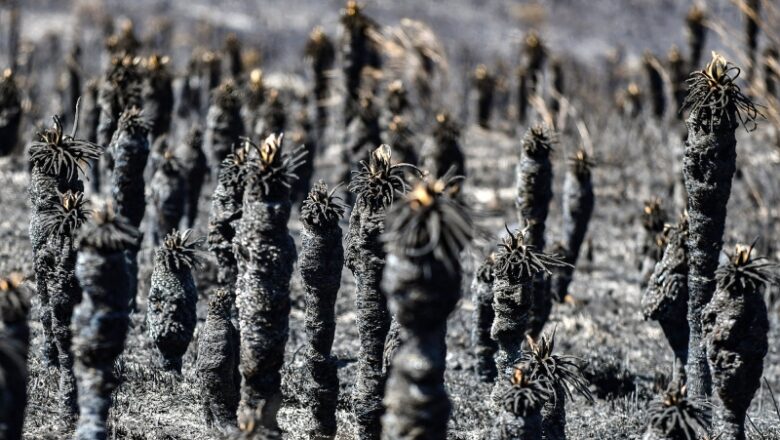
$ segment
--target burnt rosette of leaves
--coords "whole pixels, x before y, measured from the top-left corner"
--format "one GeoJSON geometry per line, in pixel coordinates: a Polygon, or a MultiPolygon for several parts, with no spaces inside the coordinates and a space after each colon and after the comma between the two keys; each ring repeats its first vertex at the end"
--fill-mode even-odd
{"type": "Polygon", "coordinates": [[[427,143],[424,148],[422,154],[422,167],[426,170],[433,176],[441,176],[454,167],[454,173],[457,175],[465,175],[465,158],[460,143],[461,130],[460,126],[449,113],[443,112],[436,115],[436,123],[433,130],[433,142],[427,143]]]}
{"type": "Polygon", "coordinates": [[[551,440],[566,440],[566,413],[565,406],[566,400],[572,400],[575,393],[579,394],[589,401],[593,401],[589,388],[589,383],[583,374],[583,361],[573,356],[553,353],[555,345],[555,331],[541,337],[538,342],[534,342],[530,337],[527,338],[528,349],[523,351],[518,361],[525,366],[531,379],[548,383],[554,392],[551,397],[544,405],[541,412],[542,418],[542,432],[543,438],[551,440]]]}
{"type": "Polygon", "coordinates": [[[674,98],[676,114],[678,118],[682,119],[682,107],[687,92],[685,84],[689,70],[681,52],[676,46],[672,46],[668,53],[667,57],[671,91],[672,97],[674,98]]]}
{"type": "Polygon", "coordinates": [[[29,191],[31,206],[29,233],[32,246],[37,290],[40,300],[40,318],[43,328],[43,356],[44,362],[56,365],[57,353],[51,326],[51,311],[47,286],[47,278],[52,268],[50,253],[44,251],[49,237],[43,228],[44,218],[42,212],[50,206],[61,203],[59,194],[69,191],[80,192],[84,190],[83,183],[80,178],[85,172],[85,166],[101,155],[102,149],[93,143],[75,138],[76,126],[71,134],[64,133],[59,118],[54,116],[52,128],[40,130],[37,134],[37,140],[29,146],[29,156],[32,167],[29,191]]]}
{"type": "Polygon", "coordinates": [[[0,157],[8,155],[16,148],[19,138],[19,131],[22,113],[21,100],[21,96],[12,69],[4,69],[0,78],[0,157]]]}
{"type": "Polygon", "coordinates": [[[174,104],[173,77],[168,67],[170,57],[153,54],[144,62],[145,72],[142,88],[142,99],[144,112],[150,124],[150,133],[153,139],[169,132],[174,104]]]}
{"type": "Polygon", "coordinates": [[[184,140],[176,150],[175,156],[178,158],[182,166],[182,173],[186,182],[187,194],[186,202],[185,221],[187,227],[192,228],[197,218],[199,210],[199,202],[204,181],[207,174],[209,173],[208,162],[203,150],[203,132],[198,124],[193,124],[184,140]]]}
{"type": "Polygon", "coordinates": [[[688,306],[688,223],[687,215],[684,213],[677,225],[673,227],[667,227],[664,241],[667,243],[662,257],[656,265],[647,287],[642,298],[642,309],[645,319],[650,319],[658,321],[675,355],[674,381],[679,384],[685,384],[685,367],[687,363],[689,330],[687,318],[688,306]]]}
{"type": "Polygon", "coordinates": [[[250,143],[246,189],[244,193],[241,218],[233,241],[238,267],[236,290],[241,342],[241,354],[240,369],[242,376],[239,423],[243,423],[256,411],[260,411],[260,424],[271,430],[278,430],[276,415],[281,404],[281,371],[288,334],[290,306],[289,284],[297,254],[294,242],[287,227],[291,209],[290,188],[305,154],[301,147],[286,152],[282,152],[282,135],[271,135],[259,146],[250,143]]]}
{"type": "Polygon", "coordinates": [[[183,172],[183,166],[177,157],[175,157],[173,151],[169,149],[163,154],[162,161],[152,177],[150,185],[150,195],[151,201],[150,212],[152,219],[153,242],[156,244],[178,227],[184,215],[188,197],[187,182],[183,172]]]}
{"type": "Polygon", "coordinates": [[[543,379],[533,378],[525,365],[516,365],[510,379],[505,379],[503,374],[500,389],[497,394],[498,414],[490,431],[488,440],[537,440],[542,438],[542,407],[553,397],[554,393],[552,386],[543,379]]]}
{"type": "Polygon", "coordinates": [[[313,416],[313,422],[309,432],[312,439],[333,439],[336,433],[336,406],[339,390],[336,360],[331,354],[335,331],[335,304],[340,286],[344,257],[341,228],[339,224],[345,209],[333,191],[329,191],[324,182],[320,181],[310,191],[301,208],[301,220],[303,224],[301,235],[300,271],[305,293],[305,321],[308,344],[305,350],[305,366],[309,379],[307,389],[308,404],[313,416]]]}
{"type": "Polygon", "coordinates": [[[80,411],[75,439],[106,439],[108,435],[107,422],[112,393],[119,383],[114,371],[114,362],[123,351],[130,320],[131,281],[125,251],[138,246],[141,234],[125,218],[114,213],[113,206],[109,203],[94,212],[92,221],[84,225],[78,237],[78,254],[76,264],[76,275],[85,296],[74,312],[73,325],[74,332],[73,347],[76,360],[75,370],[78,386],[78,402],[80,411]]]}
{"type": "Polygon", "coordinates": [[[716,271],[717,288],[711,300],[703,309],[702,326],[707,357],[712,374],[714,388],[722,403],[716,409],[717,430],[724,438],[741,440],[745,439],[745,421],[748,408],[761,382],[764,360],[768,350],[768,336],[769,324],[763,292],[767,285],[776,285],[780,283],[780,265],[765,258],[752,256],[753,246],[737,245],[735,252],[728,256],[728,262],[716,271]]]}
{"type": "Polygon", "coordinates": [[[354,173],[349,189],[357,198],[351,214],[347,238],[346,265],[353,273],[357,287],[356,297],[357,321],[360,343],[356,382],[353,394],[353,408],[357,421],[357,434],[359,438],[378,439],[381,433],[380,419],[383,411],[382,399],[386,377],[382,370],[385,340],[390,326],[390,317],[385,296],[380,290],[380,284],[385,264],[385,250],[379,237],[384,233],[386,211],[398,194],[406,191],[408,186],[404,178],[408,170],[417,171],[414,167],[404,164],[392,164],[390,146],[382,145],[371,153],[369,160],[361,162],[360,170],[354,173]]]}
{"type": "Polygon", "coordinates": [[[327,125],[328,117],[328,108],[327,101],[329,97],[329,77],[328,72],[332,69],[336,56],[335,48],[332,42],[321,27],[317,26],[312,31],[309,36],[304,52],[306,59],[310,62],[314,77],[313,94],[315,98],[316,116],[316,128],[319,135],[322,135],[327,125]]]}
{"type": "Polygon", "coordinates": [[[223,427],[236,426],[236,412],[239,402],[240,376],[238,368],[239,360],[239,334],[231,319],[234,297],[225,288],[219,288],[210,295],[206,321],[198,339],[198,353],[196,365],[196,373],[206,425],[223,427]]]}
{"type": "Polygon", "coordinates": [[[709,430],[710,408],[707,403],[686,397],[686,386],[674,384],[671,388],[665,391],[659,399],[655,400],[649,410],[648,424],[643,440],[675,440],[705,438],[709,430]]]}
{"type": "Polygon", "coordinates": [[[66,423],[74,424],[78,413],[76,380],[73,370],[74,359],[71,347],[72,332],[71,323],[74,308],[82,299],[81,289],[75,274],[77,251],[75,242],[80,228],[87,219],[88,212],[82,193],[68,191],[60,195],[59,201],[48,206],[41,212],[42,220],[41,229],[48,239],[47,248],[50,258],[51,269],[46,279],[51,315],[52,332],[58,355],[59,375],[59,394],[61,415],[66,423]]]}
{"type": "Polygon", "coordinates": [[[473,315],[474,325],[471,337],[477,359],[477,373],[482,381],[493,382],[497,374],[494,356],[497,349],[496,342],[492,339],[490,334],[495,314],[493,308],[493,293],[494,271],[496,255],[492,252],[477,269],[471,287],[473,298],[472,300],[475,306],[473,315]]]}
{"type": "Polygon", "coordinates": [[[227,80],[212,92],[211,103],[206,118],[206,125],[204,147],[209,157],[214,176],[218,174],[218,168],[221,163],[232,150],[234,145],[240,142],[240,138],[245,135],[245,128],[241,113],[242,100],[239,88],[233,80],[227,80]]]}
{"type": "Polygon", "coordinates": [[[27,381],[28,377],[27,362],[30,333],[27,320],[30,306],[26,290],[23,286],[23,276],[19,273],[12,273],[5,277],[0,277],[0,321],[2,325],[0,329],[0,369],[3,379],[0,383],[0,436],[9,439],[21,439],[22,435],[27,397],[27,381]]]}
{"type": "Polygon", "coordinates": [[[447,319],[460,298],[461,278],[460,252],[470,243],[475,231],[468,209],[459,199],[461,177],[451,178],[449,173],[440,179],[417,183],[404,199],[392,207],[387,216],[387,231],[383,239],[387,245],[388,255],[382,282],[382,290],[387,293],[391,312],[402,328],[402,344],[393,360],[384,400],[387,411],[383,418],[383,438],[392,439],[424,438],[443,440],[447,438],[447,424],[452,406],[444,385],[447,319]]]}
{"type": "Polygon", "coordinates": [[[736,82],[740,70],[717,53],[713,53],[713,58],[703,70],[692,73],[688,81],[689,89],[683,106],[691,111],[686,122],[688,133],[683,161],[683,170],[688,197],[689,231],[688,247],[689,257],[688,291],[689,295],[688,317],[690,329],[689,358],[686,370],[688,391],[692,397],[702,397],[711,393],[711,380],[701,333],[702,308],[709,302],[716,288],[715,273],[724,230],[728,199],[731,191],[732,179],[736,169],[736,145],[735,130],[741,122],[748,131],[756,127],[755,120],[761,115],[755,105],[742,93],[736,82]]]}
{"type": "Polygon", "coordinates": [[[191,230],[180,232],[174,229],[164,240],[162,246],[155,251],[154,266],[148,298],[148,305],[146,317],[149,335],[159,352],[163,370],[181,374],[182,358],[192,339],[197,320],[196,311],[198,293],[191,270],[201,266],[201,255],[200,246],[203,240],[191,240],[191,230]]]}

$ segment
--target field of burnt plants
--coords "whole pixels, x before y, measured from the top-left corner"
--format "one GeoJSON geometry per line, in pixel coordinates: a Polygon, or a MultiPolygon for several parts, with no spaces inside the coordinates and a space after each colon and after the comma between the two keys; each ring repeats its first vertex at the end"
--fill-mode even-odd
{"type": "Polygon", "coordinates": [[[581,440],[763,440],[780,439],[780,42],[780,5],[774,0],[629,0],[615,13],[607,0],[397,2],[232,0],[228,1],[0,0],[0,439],[142,439],[581,440]]]}

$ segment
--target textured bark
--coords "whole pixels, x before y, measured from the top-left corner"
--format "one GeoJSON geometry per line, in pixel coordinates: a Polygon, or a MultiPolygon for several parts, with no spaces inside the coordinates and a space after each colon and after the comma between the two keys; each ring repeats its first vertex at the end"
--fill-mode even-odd
{"type": "Polygon", "coordinates": [[[209,172],[207,159],[202,149],[203,137],[202,132],[199,126],[195,123],[190,130],[185,141],[181,143],[175,155],[179,160],[182,165],[182,173],[186,181],[187,193],[187,199],[185,215],[185,223],[188,228],[192,228],[195,224],[199,211],[199,202],[204,181],[206,176],[209,172]]]}
{"type": "Polygon", "coordinates": [[[244,123],[241,114],[241,102],[235,85],[231,80],[219,86],[221,87],[214,91],[214,95],[206,117],[206,128],[204,140],[204,148],[208,156],[212,170],[212,175],[218,175],[219,167],[221,163],[232,150],[234,145],[240,142],[240,137],[245,135],[244,123]]]}
{"type": "Polygon", "coordinates": [[[542,438],[545,440],[566,440],[566,413],[565,404],[567,396],[562,384],[559,382],[553,383],[553,396],[547,400],[541,410],[542,422],[542,438]]]}
{"type": "MultiPolygon", "coordinates": [[[[81,138],[93,143],[97,143],[98,129],[101,111],[100,103],[98,101],[98,92],[99,82],[96,78],[86,83],[86,89],[81,97],[79,113],[79,134],[81,138]]],[[[99,193],[101,183],[100,162],[99,158],[91,161],[89,172],[90,187],[94,193],[99,193]]]]}
{"type": "Polygon", "coordinates": [[[181,166],[176,158],[170,157],[165,159],[152,178],[150,183],[151,193],[151,199],[150,214],[152,219],[153,242],[158,245],[162,239],[178,228],[184,215],[188,196],[187,182],[182,172],[181,166]]]}
{"type": "Polygon", "coordinates": [[[471,286],[475,308],[473,316],[474,326],[471,336],[477,358],[477,374],[483,382],[493,382],[497,374],[496,365],[494,357],[497,349],[496,343],[491,337],[491,329],[495,315],[493,308],[493,284],[494,280],[493,267],[495,263],[494,256],[490,255],[478,269],[471,286]]]}
{"type": "Polygon", "coordinates": [[[211,197],[211,206],[209,217],[208,236],[207,240],[210,252],[214,254],[217,264],[217,281],[219,285],[226,288],[232,294],[238,272],[236,260],[233,248],[233,242],[242,214],[242,204],[245,186],[243,169],[245,165],[242,158],[243,150],[237,150],[236,155],[229,157],[223,162],[217,185],[211,197]]]}
{"type": "Polygon", "coordinates": [[[220,289],[211,294],[206,322],[198,341],[198,353],[196,367],[196,373],[202,401],[205,421],[210,426],[227,427],[235,425],[240,393],[239,352],[239,334],[231,320],[231,312],[233,305],[233,296],[226,289],[220,289]]]}
{"type": "Polygon", "coordinates": [[[496,341],[498,349],[495,356],[495,362],[499,376],[506,376],[514,361],[519,357],[534,299],[533,290],[533,277],[525,277],[519,279],[501,274],[496,274],[493,284],[493,307],[495,315],[491,330],[491,338],[496,341]]]}
{"type": "Polygon", "coordinates": [[[349,2],[340,21],[344,27],[343,39],[341,43],[341,50],[343,58],[343,70],[345,82],[345,87],[347,94],[345,98],[344,120],[347,127],[358,114],[359,100],[361,88],[362,75],[364,68],[369,67],[379,69],[382,63],[379,45],[368,34],[377,28],[377,24],[370,18],[363,14],[362,7],[355,2],[349,2]]]}
{"type": "Polygon", "coordinates": [[[26,293],[20,286],[21,274],[13,274],[7,279],[0,278],[0,318],[2,325],[0,332],[0,369],[4,380],[0,382],[0,437],[9,440],[21,439],[22,435],[27,397],[27,383],[28,377],[27,362],[30,338],[30,333],[27,320],[29,309],[29,304],[26,293]]]}
{"type": "Polygon", "coordinates": [[[142,77],[138,63],[130,57],[125,58],[113,58],[101,81],[98,92],[98,103],[100,110],[97,132],[97,144],[105,148],[108,168],[113,169],[113,152],[109,146],[113,140],[114,134],[118,127],[118,122],[122,113],[127,109],[134,107],[141,107],[142,101],[141,97],[142,77]]]}

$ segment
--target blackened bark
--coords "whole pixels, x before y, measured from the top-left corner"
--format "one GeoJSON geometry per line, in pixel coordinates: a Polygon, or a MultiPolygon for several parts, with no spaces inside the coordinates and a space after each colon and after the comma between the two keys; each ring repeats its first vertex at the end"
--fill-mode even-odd
{"type": "Polygon", "coordinates": [[[472,282],[471,287],[475,309],[473,314],[474,326],[471,336],[477,358],[477,374],[483,382],[493,382],[497,374],[496,365],[494,357],[497,349],[496,343],[491,337],[491,329],[495,315],[493,308],[493,287],[494,277],[493,268],[495,264],[494,255],[490,255],[479,267],[472,282]]]}
{"type": "Polygon", "coordinates": [[[245,134],[244,122],[241,116],[241,101],[237,87],[233,81],[229,80],[213,92],[212,101],[206,117],[206,128],[204,142],[204,149],[209,157],[213,175],[218,175],[219,167],[221,163],[232,150],[235,144],[240,143],[240,137],[245,134]]]}
{"type": "Polygon", "coordinates": [[[493,107],[494,94],[496,86],[496,80],[492,73],[487,68],[485,65],[481,65],[476,68],[473,79],[473,83],[478,95],[477,98],[477,122],[479,126],[485,129],[489,129],[491,114],[493,107]]]}
{"type": "Polygon", "coordinates": [[[665,112],[666,106],[666,101],[664,87],[664,82],[659,69],[661,67],[660,62],[653,54],[648,51],[644,54],[643,63],[644,68],[647,75],[648,87],[650,94],[653,114],[657,118],[662,118],[665,112]]]}
{"type": "Polygon", "coordinates": [[[207,159],[202,149],[203,135],[199,125],[193,125],[184,141],[176,151],[176,157],[178,157],[183,167],[182,172],[186,181],[187,193],[187,199],[185,217],[185,222],[188,228],[193,227],[198,216],[199,208],[199,203],[201,192],[205,178],[209,171],[207,159]]]}
{"type": "Polygon", "coordinates": [[[9,278],[0,278],[0,318],[2,325],[0,332],[0,370],[4,379],[0,384],[0,436],[10,440],[22,439],[25,412],[27,400],[27,384],[28,376],[27,365],[30,337],[28,322],[29,302],[25,290],[21,284],[22,278],[21,274],[10,274],[9,278]]]}
{"type": "Polygon", "coordinates": [[[422,159],[423,168],[429,171],[432,176],[441,177],[453,167],[455,175],[465,175],[465,157],[462,151],[460,143],[460,126],[453,120],[451,116],[445,113],[441,113],[436,116],[436,124],[433,134],[434,142],[427,144],[421,155],[422,159]]]}
{"type": "Polygon", "coordinates": [[[148,119],[151,127],[150,132],[153,140],[167,133],[170,128],[174,103],[173,80],[172,76],[168,69],[168,58],[155,55],[151,55],[146,62],[146,73],[142,88],[142,98],[144,113],[148,119]]]}
{"type": "Polygon", "coordinates": [[[22,113],[21,102],[21,98],[12,69],[7,69],[2,72],[2,78],[0,78],[0,157],[5,156],[14,151],[18,143],[19,137],[19,131],[22,113]]]}
{"type": "Polygon", "coordinates": [[[152,178],[150,183],[151,193],[151,199],[150,214],[152,218],[153,243],[159,244],[162,239],[179,227],[181,221],[184,216],[188,195],[187,183],[183,171],[181,163],[168,151],[159,167],[152,178]]]}

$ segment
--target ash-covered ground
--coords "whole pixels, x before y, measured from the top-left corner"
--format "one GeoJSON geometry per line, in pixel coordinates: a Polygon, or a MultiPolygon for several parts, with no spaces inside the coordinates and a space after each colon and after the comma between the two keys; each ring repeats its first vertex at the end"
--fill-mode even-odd
{"type": "MultiPolygon", "coordinates": [[[[593,173],[596,206],[570,292],[577,304],[556,304],[546,330],[556,329],[557,351],[581,357],[606,378],[601,389],[611,389],[615,395],[598,397],[593,405],[578,397],[567,405],[567,433],[571,439],[640,439],[645,431],[648,404],[657,396],[652,386],[658,377],[671,374],[674,357],[657,323],[644,320],[640,309],[640,216],[644,200],[659,195],[673,219],[682,207],[680,198],[683,124],[670,111],[661,122],[648,113],[631,120],[617,112],[603,83],[602,56],[616,45],[623,45],[629,58],[638,56],[645,47],[661,53],[674,43],[683,46],[682,22],[689,3],[682,1],[588,1],[552,0],[540,2],[544,17],[537,26],[553,52],[570,61],[566,89],[572,108],[554,152],[555,194],[547,224],[548,243],[560,237],[561,186],[567,158],[583,143],[592,146],[598,164],[593,173]]],[[[460,303],[448,322],[446,385],[453,403],[449,439],[483,439],[494,415],[488,403],[491,386],[478,381],[471,339],[473,305],[469,287],[477,261],[497,242],[505,224],[516,224],[514,168],[524,127],[495,110],[492,131],[477,127],[465,107],[473,102],[463,98],[465,72],[479,62],[494,64],[497,56],[514,66],[520,40],[534,11],[521,9],[517,2],[492,0],[418,1],[372,1],[365,11],[383,25],[393,26],[404,16],[427,22],[445,46],[450,63],[447,93],[456,113],[465,118],[462,143],[466,157],[465,195],[479,213],[480,226],[494,234],[492,241],[482,240],[464,255],[464,284],[460,303]]],[[[213,265],[199,274],[198,328],[184,360],[183,375],[178,379],[158,371],[156,352],[146,333],[143,309],[135,315],[125,351],[116,367],[124,379],[116,394],[110,415],[111,439],[218,439],[224,434],[205,428],[194,371],[198,337],[215,277],[213,265]]],[[[200,21],[210,21],[218,30],[238,32],[248,47],[255,43],[265,51],[264,68],[269,72],[306,72],[299,53],[312,26],[321,24],[335,37],[341,1],[132,1],[105,1],[106,11],[133,18],[141,32],[155,14],[169,14],[177,29],[175,64],[182,67],[193,42],[187,37],[200,21]]],[[[777,184],[780,157],[770,122],[761,122],[754,133],[738,129],[738,169],[729,203],[724,248],[759,237],[758,252],[779,260],[780,188],[777,184]]],[[[28,171],[22,155],[0,160],[0,274],[16,270],[32,275],[32,256],[28,236],[28,171]]],[[[65,439],[57,414],[57,371],[43,366],[40,360],[40,328],[35,297],[31,317],[33,332],[25,439],[65,439]]],[[[284,403],[279,418],[288,439],[303,439],[309,414],[299,398],[302,391],[303,294],[297,270],[290,285],[293,303],[283,378],[284,403]]],[[[353,438],[353,418],[349,405],[358,348],[353,275],[345,268],[337,304],[337,324],[334,354],[339,358],[339,439],[353,438]]],[[[749,412],[751,438],[780,438],[780,417],[773,404],[770,387],[780,399],[780,312],[772,290],[767,295],[770,319],[769,352],[764,362],[766,385],[757,393],[749,412]]],[[[83,41],[93,37],[80,33],[68,2],[29,1],[23,5],[23,36],[41,42],[47,30],[61,34],[64,48],[75,34],[83,41]]],[[[330,128],[316,162],[315,177],[334,185],[341,172],[341,129],[330,128]]],[[[195,234],[205,235],[212,181],[203,192],[195,234]]],[[[707,6],[729,23],[740,19],[725,0],[707,6]]],[[[90,74],[98,74],[99,54],[86,51],[90,74]]],[[[149,247],[142,252],[142,275],[151,273],[149,247]]],[[[294,211],[289,227],[298,244],[300,224],[294,211]]],[[[36,115],[47,120],[50,104],[41,102],[36,115]]],[[[429,134],[422,126],[418,138],[422,146],[429,134]]],[[[44,99],[52,92],[43,85],[39,95],[44,99]]],[[[720,47],[717,37],[712,35],[709,46],[720,47]]],[[[26,119],[27,133],[37,120],[26,119]]]]}

